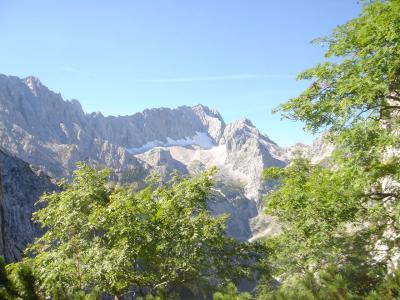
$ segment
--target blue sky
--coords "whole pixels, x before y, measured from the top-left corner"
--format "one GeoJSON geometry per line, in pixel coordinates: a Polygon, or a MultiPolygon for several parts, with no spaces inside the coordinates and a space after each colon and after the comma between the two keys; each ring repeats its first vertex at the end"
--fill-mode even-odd
{"type": "Polygon", "coordinates": [[[328,34],[335,26],[343,23],[359,14],[360,8],[356,0],[262,0],[157,0],[127,1],[74,0],[46,1],[0,0],[0,73],[24,77],[30,75],[38,76],[43,83],[67,99],[78,99],[86,112],[100,111],[106,115],[126,115],[152,107],[175,107],[181,105],[194,105],[200,103],[218,109],[227,122],[246,117],[250,119],[258,128],[280,144],[286,146],[299,142],[311,142],[313,137],[302,131],[302,124],[289,121],[281,121],[279,115],[272,115],[270,111],[280,103],[297,95],[306,87],[308,83],[295,81],[296,74],[322,60],[324,49],[310,44],[311,39],[328,34]]]}

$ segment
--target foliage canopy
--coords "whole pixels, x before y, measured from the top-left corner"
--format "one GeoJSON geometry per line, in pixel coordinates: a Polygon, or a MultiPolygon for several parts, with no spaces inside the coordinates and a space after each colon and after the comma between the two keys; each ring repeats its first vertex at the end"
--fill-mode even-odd
{"type": "Polygon", "coordinates": [[[211,289],[226,282],[249,276],[252,264],[258,260],[257,244],[241,243],[225,235],[225,223],[227,216],[214,217],[208,212],[206,203],[212,184],[213,169],[197,177],[180,177],[176,174],[168,183],[163,183],[153,178],[150,185],[137,193],[128,188],[108,183],[109,170],[97,171],[84,164],[79,164],[71,183],[62,183],[61,191],[45,195],[40,200],[46,205],[34,214],[34,220],[40,223],[47,231],[27,251],[32,258],[27,260],[36,272],[39,288],[44,295],[67,299],[79,294],[95,297],[101,293],[120,296],[131,293],[138,295],[158,295],[163,298],[171,299],[186,290],[199,295],[210,293],[211,289]]]}
{"type": "MultiPolygon", "coordinates": [[[[335,275],[330,287],[335,286],[335,282],[346,281],[346,295],[334,296],[341,299],[365,297],[385,280],[388,273],[396,266],[395,255],[399,252],[400,220],[400,173],[399,140],[400,84],[400,0],[386,1],[364,1],[361,15],[336,28],[330,36],[315,41],[327,47],[326,61],[300,74],[298,78],[311,81],[310,86],[299,96],[281,105],[276,111],[282,112],[284,117],[304,122],[306,130],[313,132],[326,131],[325,143],[333,143],[335,150],[330,159],[319,164],[312,164],[306,159],[298,157],[285,169],[272,168],[265,171],[264,176],[266,180],[274,180],[277,188],[266,197],[267,212],[278,216],[283,228],[282,233],[268,240],[271,251],[269,261],[274,271],[283,281],[281,292],[290,291],[290,284],[296,276],[301,282],[295,286],[313,285],[315,279],[321,285],[324,277],[335,266],[335,275]]],[[[324,299],[314,291],[312,299],[324,299]]],[[[322,290],[329,291],[329,285],[322,290]]]]}

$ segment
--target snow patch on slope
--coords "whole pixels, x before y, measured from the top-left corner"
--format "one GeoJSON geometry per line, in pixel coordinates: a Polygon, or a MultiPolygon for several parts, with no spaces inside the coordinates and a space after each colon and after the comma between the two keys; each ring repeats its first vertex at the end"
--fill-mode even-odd
{"type": "Polygon", "coordinates": [[[184,147],[189,146],[196,145],[204,149],[210,149],[215,146],[212,140],[209,135],[205,132],[196,132],[195,136],[190,137],[186,137],[183,139],[174,140],[169,137],[166,138],[168,142],[164,142],[157,140],[148,142],[140,147],[127,149],[127,151],[133,154],[137,154],[145,152],[153,148],[160,147],[164,147],[179,146],[184,147]]]}

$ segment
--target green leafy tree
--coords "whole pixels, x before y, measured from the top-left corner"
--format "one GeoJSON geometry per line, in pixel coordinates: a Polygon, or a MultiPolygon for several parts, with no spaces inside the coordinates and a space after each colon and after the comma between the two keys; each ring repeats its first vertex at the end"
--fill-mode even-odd
{"type": "Polygon", "coordinates": [[[304,122],[307,129],[315,132],[327,126],[332,126],[333,130],[341,131],[357,124],[364,124],[365,120],[377,121],[389,118],[391,112],[398,110],[400,76],[399,72],[400,60],[399,53],[400,49],[399,42],[400,35],[399,16],[400,4],[398,0],[387,1],[363,1],[364,5],[361,15],[345,24],[336,28],[330,36],[318,39],[313,42],[327,46],[326,61],[300,74],[297,79],[312,81],[311,85],[298,97],[290,100],[280,106],[277,110],[283,112],[286,117],[304,122]]]}
{"type": "Polygon", "coordinates": [[[257,299],[264,300],[313,300],[336,299],[366,299],[370,300],[393,299],[400,299],[400,274],[398,269],[384,278],[378,286],[367,295],[362,297],[352,291],[351,285],[351,281],[343,276],[336,266],[331,265],[317,274],[313,274],[309,272],[300,277],[294,278],[275,289],[264,289],[257,299]]]}
{"type": "Polygon", "coordinates": [[[12,299],[15,294],[14,293],[14,289],[10,280],[7,273],[5,261],[3,257],[0,257],[0,299],[9,300],[7,299],[12,299]]]}
{"type": "MultiPolygon", "coordinates": [[[[386,262],[373,259],[382,252],[376,249],[377,238],[382,236],[383,232],[372,224],[366,225],[366,220],[374,221],[376,217],[376,211],[371,211],[370,219],[360,204],[369,185],[364,182],[364,178],[358,184],[352,172],[347,173],[317,165],[311,165],[309,161],[302,159],[296,159],[286,169],[274,168],[267,169],[264,174],[265,178],[277,180],[278,184],[276,188],[267,198],[267,213],[277,215],[282,226],[282,233],[269,239],[267,243],[271,249],[269,258],[269,263],[275,274],[283,278],[320,270],[329,264],[336,263],[342,266],[341,270],[353,284],[354,289],[362,291],[367,288],[372,288],[386,270],[386,262]],[[361,283],[361,287],[356,286],[361,283]],[[355,265],[356,269],[351,268],[355,265]]],[[[369,209],[374,210],[374,206],[369,209]]]]}
{"type": "Polygon", "coordinates": [[[397,269],[392,273],[387,276],[377,287],[375,290],[370,293],[366,299],[370,300],[391,299],[399,299],[400,297],[400,269],[397,269]]]}
{"type": "Polygon", "coordinates": [[[6,268],[7,275],[11,283],[15,298],[23,300],[38,300],[40,299],[37,288],[37,279],[36,279],[33,271],[32,266],[24,262],[20,262],[7,265],[6,268]]]}
{"type": "Polygon", "coordinates": [[[17,299],[22,300],[39,300],[40,298],[37,292],[37,281],[33,274],[33,270],[30,265],[23,262],[13,263],[7,265],[2,257],[0,257],[0,299],[5,300],[17,299]]]}
{"type": "Polygon", "coordinates": [[[358,17],[335,29],[331,35],[316,41],[327,47],[326,61],[300,74],[299,79],[310,80],[311,84],[301,95],[281,105],[277,110],[283,113],[284,117],[304,122],[306,130],[313,132],[327,131],[326,142],[332,143],[336,149],[331,159],[323,166],[313,165],[305,159],[297,158],[285,169],[272,168],[265,171],[265,179],[276,182],[276,189],[266,197],[267,212],[279,217],[282,227],[282,233],[268,241],[271,252],[269,261],[275,273],[285,282],[290,282],[295,277],[306,278],[310,272],[318,278],[329,265],[336,264],[339,278],[344,278],[353,296],[363,297],[373,290],[385,276],[387,269],[399,249],[400,223],[400,191],[398,183],[400,179],[400,157],[397,153],[400,145],[399,133],[400,91],[400,0],[386,1],[364,1],[362,13],[358,17]]]}
{"type": "Polygon", "coordinates": [[[250,294],[246,292],[241,293],[239,292],[238,291],[236,287],[233,283],[229,283],[225,288],[223,291],[218,292],[214,293],[213,299],[216,300],[251,300],[252,298],[251,294],[250,294]]]}
{"type": "Polygon", "coordinates": [[[63,183],[61,187],[62,191],[44,195],[41,201],[45,203],[44,207],[34,214],[34,219],[47,230],[27,251],[34,258],[26,260],[33,264],[42,294],[60,299],[81,298],[106,293],[117,296],[132,294],[143,296],[152,295],[167,299],[172,299],[187,290],[194,294],[209,294],[215,286],[222,285],[226,282],[251,275],[252,265],[257,262],[261,245],[256,244],[240,243],[225,235],[225,224],[227,216],[214,217],[209,214],[206,202],[209,195],[214,171],[207,172],[197,177],[180,177],[176,175],[167,183],[159,182],[155,177],[148,187],[138,192],[108,183],[109,172],[105,170],[97,171],[83,164],[79,164],[71,183],[63,183]]]}

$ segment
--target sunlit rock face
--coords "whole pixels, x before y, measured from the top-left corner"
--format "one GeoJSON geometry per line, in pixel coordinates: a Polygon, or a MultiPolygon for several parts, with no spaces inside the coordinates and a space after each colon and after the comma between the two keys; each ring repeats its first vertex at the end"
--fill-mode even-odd
{"type": "Polygon", "coordinates": [[[33,168],[27,163],[13,156],[5,150],[0,148],[0,256],[3,256],[7,262],[14,262],[20,260],[23,251],[29,243],[33,242],[34,237],[40,235],[40,228],[31,221],[32,215],[37,201],[42,193],[55,190],[56,186],[51,182],[49,177],[42,171],[33,168]]]}
{"type": "Polygon", "coordinates": [[[275,166],[284,167],[290,160],[289,150],[280,147],[263,134],[247,119],[226,124],[218,112],[202,105],[192,107],[184,106],[173,109],[166,108],[148,109],[136,114],[124,116],[104,116],[100,113],[86,114],[77,100],[66,101],[58,94],[51,91],[35,77],[22,78],[0,75],[0,145],[11,153],[28,162],[39,167],[54,178],[70,177],[77,161],[84,161],[94,165],[111,167],[125,182],[141,180],[154,169],[167,179],[172,170],[177,170],[182,174],[194,174],[214,166],[218,168],[216,187],[209,204],[210,210],[216,214],[227,213],[231,215],[228,230],[229,234],[243,240],[251,238],[255,234],[260,235],[263,231],[270,232],[270,219],[262,215],[262,195],[268,191],[268,187],[261,181],[261,173],[266,167],[275,166]]]}

